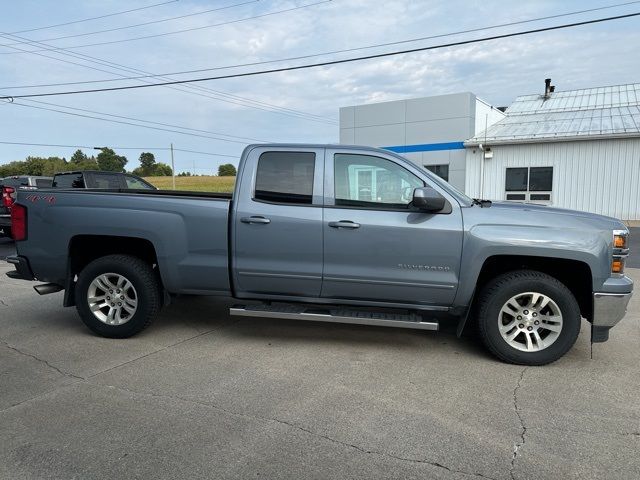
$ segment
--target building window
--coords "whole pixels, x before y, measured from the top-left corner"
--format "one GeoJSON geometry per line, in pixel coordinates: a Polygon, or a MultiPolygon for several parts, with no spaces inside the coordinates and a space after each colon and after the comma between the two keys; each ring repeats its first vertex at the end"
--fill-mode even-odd
{"type": "Polygon", "coordinates": [[[255,188],[255,199],[270,202],[294,204],[312,204],[315,161],[315,154],[311,152],[264,152],[258,160],[255,188]]]}
{"type": "Polygon", "coordinates": [[[449,176],[449,164],[441,164],[439,165],[424,165],[425,168],[430,171],[444,180],[448,182],[449,176]]]}
{"type": "Polygon", "coordinates": [[[534,201],[546,203],[551,201],[553,173],[553,167],[521,167],[519,168],[507,168],[506,173],[505,182],[506,200],[521,201],[534,201]]]}

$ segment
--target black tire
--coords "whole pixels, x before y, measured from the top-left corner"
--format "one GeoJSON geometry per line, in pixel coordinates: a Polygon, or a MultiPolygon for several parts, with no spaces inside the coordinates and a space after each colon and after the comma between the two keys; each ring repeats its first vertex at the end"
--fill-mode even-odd
{"type": "Polygon", "coordinates": [[[577,339],[581,325],[581,315],[577,301],[569,289],[562,283],[555,278],[541,272],[526,270],[507,272],[491,280],[481,291],[478,301],[478,331],[483,342],[490,352],[502,361],[514,364],[536,366],[543,365],[556,361],[571,349],[577,339]],[[498,317],[505,303],[513,297],[526,292],[536,292],[547,296],[557,305],[562,316],[562,327],[555,341],[545,348],[535,351],[522,351],[510,345],[502,336],[499,329],[499,318],[506,318],[505,323],[509,324],[509,314],[505,317],[498,317]]]}
{"type": "Polygon", "coordinates": [[[160,309],[162,304],[162,292],[158,279],[151,266],[139,258],[128,255],[109,255],[97,259],[88,264],[79,274],[75,289],[76,308],[84,324],[95,333],[101,336],[111,338],[126,338],[134,335],[149,326],[160,309]],[[136,294],[137,306],[135,312],[125,323],[118,325],[110,325],[97,318],[91,310],[88,301],[89,289],[93,280],[100,276],[108,273],[117,274],[123,276],[132,284],[136,294]]]}

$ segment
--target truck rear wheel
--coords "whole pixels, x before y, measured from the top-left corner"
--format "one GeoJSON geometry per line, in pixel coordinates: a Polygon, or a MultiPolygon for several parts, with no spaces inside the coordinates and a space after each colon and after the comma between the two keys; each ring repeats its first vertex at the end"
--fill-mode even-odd
{"type": "Polygon", "coordinates": [[[139,258],[128,255],[109,255],[95,260],[87,265],[79,274],[75,293],[77,310],[84,324],[98,335],[111,338],[126,338],[138,333],[150,324],[160,309],[162,296],[160,286],[151,266],[139,258]]]}
{"type": "Polygon", "coordinates": [[[556,361],[569,351],[574,344],[580,331],[581,317],[578,304],[570,290],[558,280],[541,272],[526,270],[520,270],[501,275],[492,280],[482,291],[479,298],[478,319],[479,332],[482,340],[491,353],[503,361],[523,365],[543,365],[556,361]]]}

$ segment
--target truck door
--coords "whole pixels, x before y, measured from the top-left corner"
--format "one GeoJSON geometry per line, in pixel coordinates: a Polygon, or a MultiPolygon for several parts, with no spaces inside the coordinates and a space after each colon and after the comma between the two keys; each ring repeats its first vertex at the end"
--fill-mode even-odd
{"type": "Polygon", "coordinates": [[[268,295],[319,297],[322,280],[322,237],[324,148],[284,148],[280,149],[257,147],[249,152],[238,176],[239,183],[236,193],[232,231],[232,270],[237,296],[268,295]]]}
{"type": "Polygon", "coordinates": [[[425,186],[425,177],[416,167],[394,157],[374,154],[358,150],[326,149],[325,209],[323,227],[324,249],[324,267],[322,297],[347,299],[447,306],[452,303],[457,289],[462,245],[462,219],[459,205],[446,195],[452,208],[446,213],[433,214],[414,210],[409,206],[414,188],[425,186]]]}

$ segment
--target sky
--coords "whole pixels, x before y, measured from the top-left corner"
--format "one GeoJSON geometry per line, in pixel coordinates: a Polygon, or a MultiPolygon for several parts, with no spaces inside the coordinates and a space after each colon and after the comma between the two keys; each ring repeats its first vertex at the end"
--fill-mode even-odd
{"type": "MultiPolygon", "coordinates": [[[[86,146],[85,153],[92,155],[92,146],[108,146],[130,159],[126,169],[136,168],[141,151],[153,151],[158,161],[170,163],[169,144],[175,145],[175,170],[213,175],[220,163],[236,163],[245,145],[259,141],[337,143],[339,139],[338,110],[343,106],[470,91],[495,106],[508,106],[517,96],[542,92],[545,78],[552,77],[556,91],[640,82],[640,16],[599,24],[331,66],[183,85],[46,97],[0,102],[0,142],[13,142],[86,146]]],[[[0,95],[18,95],[150,83],[158,78],[44,87],[39,85],[112,79],[147,74],[163,74],[277,60],[445,34],[612,5],[621,1],[535,1],[285,0],[26,0],[5,3],[0,21],[0,95]]],[[[640,11],[640,1],[614,8],[493,29],[305,59],[169,76],[180,79],[246,72],[433,45],[640,11]]],[[[75,148],[0,144],[0,164],[33,156],[71,156],[75,148]]]]}

